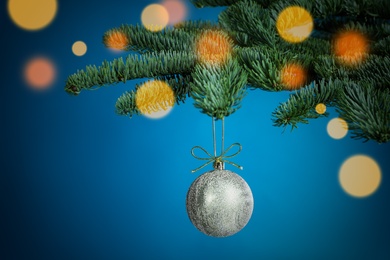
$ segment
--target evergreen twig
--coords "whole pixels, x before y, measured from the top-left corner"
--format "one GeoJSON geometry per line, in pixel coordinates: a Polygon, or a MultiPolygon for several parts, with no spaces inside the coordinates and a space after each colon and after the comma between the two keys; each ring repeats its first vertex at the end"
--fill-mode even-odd
{"type": "Polygon", "coordinates": [[[129,80],[140,78],[147,78],[175,74],[188,74],[194,66],[196,62],[196,58],[194,54],[185,52],[167,51],[163,51],[156,53],[144,54],[140,56],[128,55],[125,61],[122,58],[116,59],[110,62],[104,61],[101,66],[87,66],[85,71],[82,70],[68,77],[65,89],[69,94],[78,95],[82,89],[91,89],[95,86],[98,87],[115,84],[119,82],[125,82],[129,80]]]}
{"type": "Polygon", "coordinates": [[[176,30],[171,28],[167,28],[159,32],[153,32],[148,30],[144,27],[139,25],[123,25],[119,27],[111,29],[106,32],[103,37],[103,42],[108,48],[107,42],[110,37],[111,33],[122,33],[127,39],[129,43],[126,50],[139,52],[140,53],[153,52],[168,51],[189,52],[193,49],[194,35],[188,33],[183,30],[176,30]]]}
{"type": "Polygon", "coordinates": [[[315,108],[317,104],[321,103],[330,107],[335,105],[341,92],[344,88],[345,82],[338,80],[326,80],[324,79],[319,82],[313,82],[290,96],[289,100],[279,105],[272,114],[273,118],[274,126],[281,126],[285,127],[290,125],[292,130],[297,127],[298,123],[308,124],[308,119],[313,119],[328,115],[326,113],[322,115],[316,112],[315,108]]]}
{"type": "Polygon", "coordinates": [[[193,83],[191,83],[191,96],[194,100],[194,106],[200,109],[202,113],[204,113],[211,117],[218,119],[221,119],[230,115],[240,108],[241,102],[245,95],[245,90],[244,88],[247,82],[247,75],[235,59],[230,59],[227,63],[221,66],[215,66],[212,64],[197,65],[192,75],[193,77],[193,83]]]}

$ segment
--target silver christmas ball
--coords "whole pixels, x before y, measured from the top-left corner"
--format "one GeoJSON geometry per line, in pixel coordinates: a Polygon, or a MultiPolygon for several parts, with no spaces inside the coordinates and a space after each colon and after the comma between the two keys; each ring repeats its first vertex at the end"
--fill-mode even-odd
{"type": "Polygon", "coordinates": [[[215,170],[204,173],[195,180],[190,187],[187,194],[186,207],[188,215],[191,221],[196,228],[207,235],[215,237],[224,237],[232,235],[243,229],[248,222],[252,214],[254,203],[253,196],[250,188],[243,178],[233,172],[226,170],[215,169],[215,170]]]}

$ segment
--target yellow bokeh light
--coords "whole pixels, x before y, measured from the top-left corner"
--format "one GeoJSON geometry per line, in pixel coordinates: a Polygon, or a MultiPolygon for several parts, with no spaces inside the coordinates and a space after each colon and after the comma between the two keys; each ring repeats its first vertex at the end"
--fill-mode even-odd
{"type": "Polygon", "coordinates": [[[335,55],[340,63],[347,66],[354,66],[364,61],[368,54],[369,46],[368,40],[362,32],[356,31],[344,31],[338,34],[337,35],[333,43],[333,50],[335,55]]]}
{"type": "Polygon", "coordinates": [[[293,63],[289,63],[284,66],[281,70],[280,74],[281,82],[285,89],[288,90],[295,90],[300,88],[304,86],[307,81],[307,73],[306,69],[302,66],[298,64],[293,63]]]}
{"type": "Polygon", "coordinates": [[[57,0],[9,0],[8,3],[8,12],[13,22],[20,27],[27,30],[37,30],[42,29],[51,23],[55,17],[57,10],[57,0]]]}
{"type": "Polygon", "coordinates": [[[201,63],[220,65],[226,62],[230,56],[232,52],[232,42],[228,35],[221,31],[211,30],[207,30],[200,34],[196,42],[195,49],[198,58],[201,63]]]}
{"type": "Polygon", "coordinates": [[[164,117],[168,115],[171,111],[173,107],[169,107],[165,110],[161,110],[156,112],[146,113],[142,114],[146,117],[152,119],[159,119],[164,117]]]}
{"type": "Polygon", "coordinates": [[[316,112],[319,114],[324,114],[326,111],[326,105],[322,103],[318,103],[315,108],[316,112]]]}
{"type": "Polygon", "coordinates": [[[330,120],[327,126],[327,131],[330,136],[335,139],[341,139],[346,136],[346,135],[348,131],[348,125],[346,121],[340,118],[335,118],[331,120],[330,120]]]}
{"type": "Polygon", "coordinates": [[[81,41],[76,41],[72,46],[72,52],[77,56],[83,56],[87,51],[87,47],[85,43],[81,41]]]}
{"type": "Polygon", "coordinates": [[[165,7],[159,4],[150,4],[142,11],[141,18],[142,23],[145,27],[147,29],[151,31],[159,31],[166,27],[169,21],[169,16],[168,12],[165,7]]]}
{"type": "Polygon", "coordinates": [[[167,0],[162,3],[162,4],[166,9],[168,12],[169,16],[169,20],[168,24],[173,25],[177,23],[182,22],[186,16],[187,12],[187,9],[183,1],[179,0],[167,0]]]}
{"type": "Polygon", "coordinates": [[[137,89],[136,94],[136,105],[138,110],[144,115],[150,118],[160,118],[164,116],[169,113],[173,106],[175,102],[175,95],[172,89],[166,82],[158,80],[150,81],[145,83],[137,89]]]}
{"type": "Polygon", "coordinates": [[[305,39],[309,37],[313,29],[313,19],[309,12],[305,9],[301,7],[297,6],[291,6],[284,9],[278,16],[276,23],[277,30],[280,36],[285,40],[289,42],[296,43],[304,41],[305,39]]]}
{"type": "Polygon", "coordinates": [[[49,59],[41,57],[36,58],[32,59],[26,63],[24,70],[24,78],[27,84],[33,88],[33,89],[40,90],[46,89],[51,86],[56,76],[56,70],[53,64],[49,59]]]}
{"type": "Polygon", "coordinates": [[[339,180],[342,187],[345,192],[352,196],[361,198],[368,196],[372,194],[376,191],[380,184],[381,180],[381,170],[379,166],[375,160],[368,156],[362,155],[355,155],[346,160],[342,165],[339,172],[339,180]]]}

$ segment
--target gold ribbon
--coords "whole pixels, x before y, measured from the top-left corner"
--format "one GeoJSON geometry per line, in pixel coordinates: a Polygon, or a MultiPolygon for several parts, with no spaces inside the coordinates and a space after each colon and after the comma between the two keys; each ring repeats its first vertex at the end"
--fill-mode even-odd
{"type": "Polygon", "coordinates": [[[238,165],[235,163],[225,159],[227,158],[231,158],[235,156],[241,152],[242,148],[241,144],[237,143],[233,143],[233,144],[229,146],[226,150],[222,151],[220,155],[218,156],[213,156],[202,147],[200,146],[195,146],[191,149],[191,153],[193,157],[199,160],[201,160],[208,161],[196,169],[192,170],[192,174],[193,173],[203,168],[213,162],[214,162],[214,167],[215,169],[217,164],[218,165],[222,164],[222,168],[223,170],[223,165],[225,162],[230,164],[242,170],[243,168],[242,166],[238,165]],[[196,149],[199,149],[203,151],[207,156],[208,157],[200,157],[194,154],[196,149]],[[234,147],[238,147],[238,151],[230,155],[226,154],[234,147]]]}

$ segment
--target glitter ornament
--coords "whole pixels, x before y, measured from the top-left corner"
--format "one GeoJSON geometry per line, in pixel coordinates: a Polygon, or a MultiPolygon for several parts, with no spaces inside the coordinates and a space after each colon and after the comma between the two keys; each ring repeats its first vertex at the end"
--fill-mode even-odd
{"type": "Polygon", "coordinates": [[[214,149],[214,155],[211,154],[202,147],[198,146],[193,147],[191,151],[194,158],[207,162],[191,172],[194,172],[212,163],[214,170],[205,173],[198,177],[192,184],[187,192],[186,207],[189,218],[196,228],[207,235],[215,237],[225,237],[230,236],[238,232],[245,227],[252,215],[254,202],[252,193],[250,188],[243,178],[233,172],[224,169],[225,162],[230,164],[242,170],[243,167],[227,159],[231,158],[241,152],[242,146],[238,143],[231,144],[225,151],[224,146],[224,118],[221,119],[222,125],[222,132],[221,153],[217,156],[216,148],[215,127],[215,118],[212,118],[212,126],[214,149]],[[205,153],[207,157],[201,157],[195,154],[195,150],[199,150],[205,153]],[[239,148],[235,153],[229,155],[229,151],[234,148],[239,148]]]}
{"type": "Polygon", "coordinates": [[[251,217],[253,209],[254,202],[251,190],[245,180],[237,174],[231,171],[222,169],[223,167],[218,168],[205,173],[198,177],[192,184],[189,189],[187,194],[186,205],[188,216],[195,227],[202,232],[207,235],[215,237],[225,237],[230,236],[238,232],[245,227],[251,217]]]}

